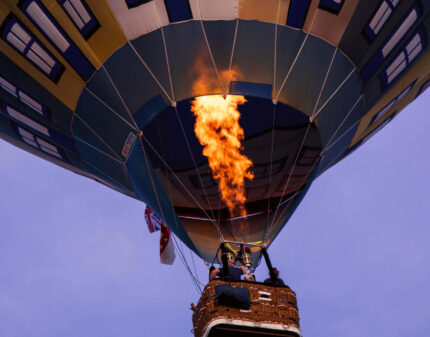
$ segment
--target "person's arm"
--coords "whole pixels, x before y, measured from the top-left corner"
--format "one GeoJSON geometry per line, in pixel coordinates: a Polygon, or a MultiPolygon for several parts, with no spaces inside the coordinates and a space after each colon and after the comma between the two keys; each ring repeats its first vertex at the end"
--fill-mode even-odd
{"type": "Polygon", "coordinates": [[[210,275],[210,281],[215,279],[219,273],[220,271],[220,269],[216,269],[212,270],[212,271],[210,275]]]}

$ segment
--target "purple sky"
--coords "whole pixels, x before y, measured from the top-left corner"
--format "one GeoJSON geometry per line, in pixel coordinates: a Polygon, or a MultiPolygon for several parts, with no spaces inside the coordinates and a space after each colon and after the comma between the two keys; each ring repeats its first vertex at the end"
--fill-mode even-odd
{"type": "MultiPolygon", "coordinates": [[[[199,297],[179,258],[171,268],[159,264],[158,248],[159,234],[149,234],[144,219],[144,204],[29,154],[0,140],[1,165],[0,172],[0,336],[8,337],[161,336],[191,336],[191,312],[187,307],[199,297]]],[[[294,215],[270,249],[273,264],[279,268],[284,279],[298,295],[302,331],[305,336],[331,337],[396,336],[428,337],[430,329],[430,229],[428,215],[430,208],[430,136],[430,92],[422,95],[366,144],[316,180],[294,215]]],[[[201,282],[205,282],[207,277],[203,263],[194,257],[201,282]]],[[[259,280],[265,278],[266,271],[264,265],[256,275],[259,280]]],[[[188,260],[192,264],[189,251],[185,249],[188,260]]]]}

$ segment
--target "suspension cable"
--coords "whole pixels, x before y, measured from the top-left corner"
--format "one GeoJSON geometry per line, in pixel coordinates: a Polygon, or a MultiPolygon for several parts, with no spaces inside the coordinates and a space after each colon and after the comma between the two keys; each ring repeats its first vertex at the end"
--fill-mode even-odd
{"type": "Polygon", "coordinates": [[[187,262],[183,252],[180,248],[175,236],[173,234],[172,236],[173,240],[176,250],[179,254],[178,255],[187,272],[188,272],[195,288],[198,293],[202,294],[201,284],[202,284],[198,278],[194,275],[187,262]]]}
{"type": "Polygon", "coordinates": [[[237,36],[239,21],[237,18],[236,23],[234,35],[232,49],[230,57],[229,65],[226,82],[225,89],[223,95],[226,96],[228,91],[228,85],[230,80],[230,76],[233,59],[235,47],[236,45],[237,36]]]}
{"type": "MultiPolygon", "coordinates": [[[[158,196],[158,194],[154,181],[152,177],[152,173],[150,168],[147,156],[144,147],[143,149],[143,145],[141,137],[139,137],[144,155],[147,168],[150,177],[153,190],[156,197],[156,199],[158,206],[160,210],[163,221],[163,222],[166,226],[167,224],[162,206],[158,196]]],[[[193,274],[187,263],[182,251],[178,248],[177,250],[179,253],[180,258],[187,270],[189,272],[195,286],[196,286],[196,290],[201,292],[201,290],[197,282],[196,278],[193,274]]],[[[172,232],[171,234],[172,239],[173,237],[173,241],[176,245],[177,248],[178,246],[177,241],[174,234],[172,232]]],[[[141,132],[141,136],[143,135],[141,132]]]]}

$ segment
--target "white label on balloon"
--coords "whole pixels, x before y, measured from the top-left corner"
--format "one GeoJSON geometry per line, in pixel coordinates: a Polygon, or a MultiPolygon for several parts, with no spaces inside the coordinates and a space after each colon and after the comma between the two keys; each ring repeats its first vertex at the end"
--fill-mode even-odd
{"type": "Polygon", "coordinates": [[[136,135],[132,132],[131,131],[127,137],[121,152],[124,157],[128,157],[128,156],[136,138],[136,135]]]}

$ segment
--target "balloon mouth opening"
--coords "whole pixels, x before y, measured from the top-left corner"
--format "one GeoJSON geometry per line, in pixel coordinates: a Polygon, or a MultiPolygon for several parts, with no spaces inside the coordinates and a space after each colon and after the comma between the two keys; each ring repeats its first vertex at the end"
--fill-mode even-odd
{"type": "Polygon", "coordinates": [[[261,213],[269,214],[275,211],[277,207],[284,207],[292,203],[304,189],[319,161],[321,150],[320,136],[315,125],[309,122],[309,117],[304,113],[282,102],[273,105],[272,99],[245,95],[243,104],[236,105],[240,115],[238,122],[244,133],[241,145],[243,155],[250,159],[254,179],[245,179],[244,186],[246,197],[245,206],[248,214],[231,214],[226,203],[221,196],[217,181],[212,174],[208,158],[202,154],[204,147],[200,142],[195,132],[196,117],[192,110],[195,97],[179,101],[175,109],[168,105],[152,117],[150,121],[142,128],[146,141],[151,145],[146,147],[152,165],[178,216],[227,223],[232,223],[261,216],[261,213]]]}

